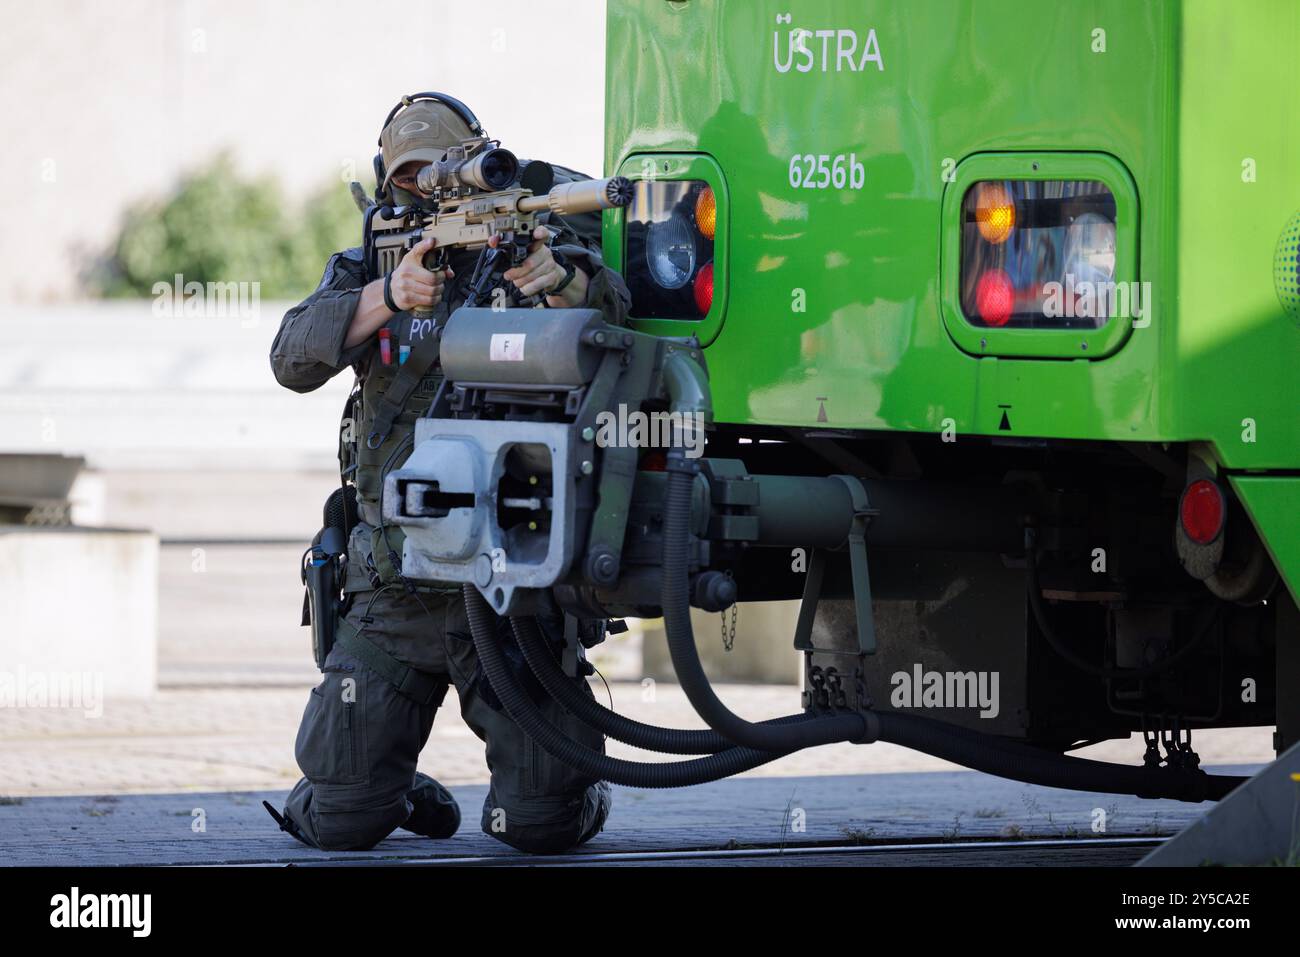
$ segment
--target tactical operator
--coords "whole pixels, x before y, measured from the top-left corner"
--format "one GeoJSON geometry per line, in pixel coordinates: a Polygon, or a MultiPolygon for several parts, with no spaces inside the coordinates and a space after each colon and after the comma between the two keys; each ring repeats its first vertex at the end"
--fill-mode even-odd
{"type": "MultiPolygon", "coordinates": [[[[434,242],[426,239],[414,246],[388,275],[370,275],[368,251],[356,247],[331,256],[317,291],[285,314],[269,357],[278,383],[297,392],[310,392],[350,365],[357,378],[339,446],[345,481],[355,485],[357,520],[348,537],[344,600],[334,645],[324,660],[322,682],[310,694],[294,748],[303,777],[291,792],[278,820],[281,827],[309,845],[328,850],[367,850],[399,827],[432,838],[447,838],[458,830],[461,812],[447,789],[415,768],[449,684],[455,684],[464,720],[485,745],[492,782],[482,810],[482,830],[516,848],[532,852],[559,852],[583,843],[601,830],[611,807],[608,785],[581,775],[538,748],[506,714],[478,664],[462,601],[456,589],[416,589],[401,578],[400,551],[381,522],[379,497],[385,473],[401,466],[413,443],[414,422],[431,404],[441,379],[436,362],[399,409],[383,401],[406,353],[411,309],[431,307],[437,322],[462,304],[478,253],[456,249],[446,269],[431,272],[423,263],[434,242]],[[376,416],[387,415],[392,428],[377,449],[368,442],[376,416]]],[[[548,224],[557,233],[549,247],[539,227],[523,262],[502,275],[523,296],[544,296],[547,307],[596,307],[610,323],[624,323],[631,298],[621,277],[604,267],[595,235],[584,236],[555,216],[548,224]]],[[[377,198],[394,206],[419,202],[414,176],[479,131],[478,122],[463,104],[439,93],[405,98],[381,132],[377,198]]],[[[549,720],[586,747],[603,751],[603,737],[565,712],[550,696],[538,696],[549,720]]],[[[503,641],[514,642],[507,625],[501,632],[503,641]]]]}

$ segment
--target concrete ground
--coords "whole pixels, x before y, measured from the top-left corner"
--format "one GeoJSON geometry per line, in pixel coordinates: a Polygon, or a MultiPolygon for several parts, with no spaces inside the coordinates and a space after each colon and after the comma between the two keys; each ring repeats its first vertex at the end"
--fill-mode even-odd
{"type": "MultiPolygon", "coordinates": [[[[590,855],[696,849],[872,844],[909,841],[949,843],[977,838],[1030,839],[1168,835],[1204,811],[1200,806],[1029,787],[967,772],[927,772],[894,774],[746,777],[680,790],[654,792],[615,787],[613,810],[605,830],[581,850],[590,855]],[[1107,813],[1107,832],[1094,835],[1090,824],[1098,807],[1107,813]]],[[[35,798],[0,805],[0,860],[9,865],[106,865],[417,860],[423,858],[514,858],[518,854],[479,831],[479,816],[486,785],[454,785],[463,816],[461,829],[451,840],[433,841],[400,830],[368,852],[328,853],[307,848],[279,831],[260,804],[264,799],[279,807],[284,791],[220,791],[35,798]]]]}

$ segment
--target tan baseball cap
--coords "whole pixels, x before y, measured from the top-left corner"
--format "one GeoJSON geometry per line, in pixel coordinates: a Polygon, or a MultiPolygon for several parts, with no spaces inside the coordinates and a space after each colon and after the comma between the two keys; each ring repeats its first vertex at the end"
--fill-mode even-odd
{"type": "Polygon", "coordinates": [[[456,146],[475,135],[457,113],[447,106],[436,101],[418,100],[398,113],[381,132],[380,143],[386,174],[382,187],[386,189],[395,171],[410,161],[434,162],[442,159],[450,147],[456,146]]]}

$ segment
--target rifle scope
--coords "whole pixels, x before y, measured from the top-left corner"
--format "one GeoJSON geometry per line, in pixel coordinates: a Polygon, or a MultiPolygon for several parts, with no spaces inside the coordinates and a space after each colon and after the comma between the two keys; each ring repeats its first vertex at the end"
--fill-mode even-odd
{"type": "Polygon", "coordinates": [[[467,160],[455,159],[446,159],[432,163],[419,172],[416,179],[417,190],[424,195],[431,195],[441,189],[466,186],[488,191],[499,191],[510,187],[518,175],[519,162],[512,152],[503,148],[493,148],[484,151],[467,160]]]}

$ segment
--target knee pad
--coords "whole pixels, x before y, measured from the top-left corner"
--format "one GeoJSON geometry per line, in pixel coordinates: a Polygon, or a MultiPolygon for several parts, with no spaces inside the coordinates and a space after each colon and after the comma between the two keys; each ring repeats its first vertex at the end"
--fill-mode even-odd
{"type": "Polygon", "coordinates": [[[315,838],[321,849],[331,851],[353,851],[368,850],[387,837],[407,819],[409,812],[405,796],[399,796],[396,801],[373,807],[350,808],[335,795],[329,803],[335,807],[323,807],[318,795],[315,811],[315,838]]]}
{"type": "Polygon", "coordinates": [[[483,807],[482,828],[484,832],[510,846],[527,853],[542,854],[562,853],[584,844],[602,830],[612,805],[612,797],[608,783],[601,781],[587,787],[578,798],[557,802],[553,799],[539,799],[508,808],[496,806],[491,791],[483,807]]]}

